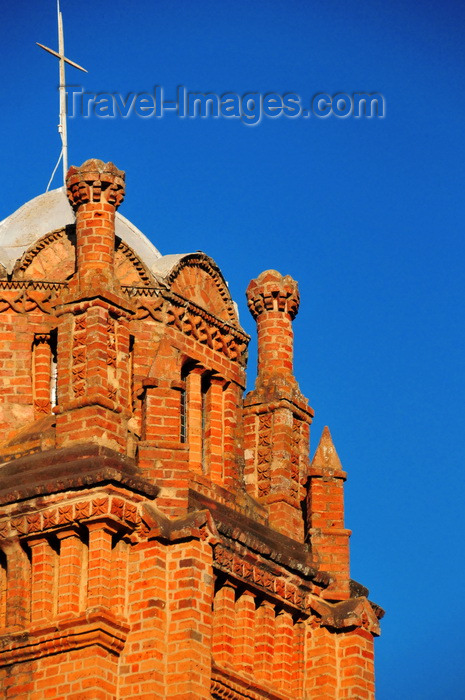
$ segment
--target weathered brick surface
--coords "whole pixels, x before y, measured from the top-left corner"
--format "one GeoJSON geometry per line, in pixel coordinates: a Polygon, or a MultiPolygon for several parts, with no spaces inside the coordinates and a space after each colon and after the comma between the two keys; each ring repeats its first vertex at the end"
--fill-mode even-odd
{"type": "Polygon", "coordinates": [[[112,164],[91,160],[68,172],[68,196],[76,214],[76,225],[48,233],[17,261],[11,279],[0,278],[0,509],[0,696],[19,699],[70,698],[74,700],[217,698],[287,700],[374,699],[373,637],[379,633],[380,608],[367,600],[367,590],[349,580],[349,532],[344,525],[343,483],[346,477],[326,428],[311,465],[309,461],[309,432],[313,414],[293,375],[293,320],[300,304],[296,281],[275,271],[264,272],[247,287],[248,304],[258,326],[258,371],[255,389],[243,399],[248,338],[241,328],[226,283],[214,262],[201,252],[181,257],[162,275],[153,275],[126,243],[115,238],[115,213],[124,196],[124,174],[112,164]]]}

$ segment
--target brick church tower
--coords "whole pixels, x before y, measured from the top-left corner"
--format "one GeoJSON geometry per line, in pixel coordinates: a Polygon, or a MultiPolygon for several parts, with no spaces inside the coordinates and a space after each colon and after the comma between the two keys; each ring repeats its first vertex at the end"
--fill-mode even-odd
{"type": "Polygon", "coordinates": [[[254,390],[243,398],[248,341],[221,273],[213,260],[203,253],[161,256],[146,237],[117,212],[125,193],[125,175],[112,164],[93,159],[68,171],[66,194],[62,188],[33,199],[0,224],[0,463],[0,697],[35,700],[60,698],[98,700],[128,699],[333,700],[374,698],[373,643],[383,611],[367,599],[368,591],[349,577],[349,533],[344,524],[343,485],[346,478],[328,430],[324,430],[313,460],[309,462],[309,430],[313,414],[293,375],[293,320],[300,304],[296,281],[270,269],[248,284],[247,301],[258,331],[258,373],[254,390]]]}

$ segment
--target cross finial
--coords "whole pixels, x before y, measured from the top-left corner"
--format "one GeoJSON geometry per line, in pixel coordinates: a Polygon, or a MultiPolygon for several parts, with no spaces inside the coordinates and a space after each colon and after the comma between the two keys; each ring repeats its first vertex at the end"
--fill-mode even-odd
{"type": "MultiPolygon", "coordinates": [[[[60,157],[63,163],[63,181],[66,185],[66,176],[68,168],[67,122],[66,99],[65,64],[66,63],[84,72],[88,71],[82,67],[64,56],[64,38],[62,14],[60,8],[59,0],[57,0],[58,41],[58,52],[55,51],[37,42],[37,45],[59,59],[59,95],[60,99],[59,124],[58,128],[62,142],[62,149],[60,157]]],[[[53,172],[49,185],[53,177],[53,172]]]]}

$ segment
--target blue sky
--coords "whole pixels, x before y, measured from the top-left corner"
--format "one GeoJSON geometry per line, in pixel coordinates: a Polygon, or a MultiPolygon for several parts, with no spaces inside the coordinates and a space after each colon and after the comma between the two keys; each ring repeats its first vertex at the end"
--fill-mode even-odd
{"type": "MultiPolygon", "coordinates": [[[[193,91],[298,93],[307,101],[317,93],[381,92],[386,100],[385,119],[265,119],[254,127],[229,119],[178,119],[173,113],[161,118],[74,119],[69,123],[70,162],[77,165],[91,156],[113,161],[127,172],[127,198],[120,211],[146,233],[164,254],[203,249],[218,262],[239,305],[243,327],[254,336],[254,324],[246,308],[244,292],[250,279],[269,267],[298,279],[302,302],[296,322],[296,377],[316,412],[312,435],[312,451],[327,423],[349,478],[346,489],[346,525],[352,529],[352,576],[370,588],[372,599],[387,609],[382,636],[376,643],[378,700],[457,700],[464,697],[465,668],[462,662],[464,491],[463,397],[464,393],[463,240],[465,162],[463,124],[465,110],[463,29],[465,17],[464,3],[448,1],[379,0],[277,1],[148,0],[81,3],[62,0],[68,57],[89,69],[88,76],[68,68],[68,84],[81,84],[89,92],[151,92],[156,84],[174,96],[177,84],[193,91]]],[[[57,48],[54,1],[8,3],[2,10],[2,105],[0,127],[3,168],[0,219],[44,191],[58,155],[56,60],[35,46],[36,41],[57,48]]],[[[250,353],[250,385],[255,375],[255,338],[250,353]]]]}

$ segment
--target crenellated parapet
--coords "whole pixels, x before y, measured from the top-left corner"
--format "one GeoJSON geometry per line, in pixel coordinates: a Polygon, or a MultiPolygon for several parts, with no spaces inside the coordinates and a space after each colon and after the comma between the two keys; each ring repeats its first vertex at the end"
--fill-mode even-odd
{"type": "Polygon", "coordinates": [[[68,171],[66,182],[68,199],[75,212],[78,212],[81,206],[89,203],[102,204],[108,204],[117,209],[124,200],[125,192],[125,173],[110,162],[106,163],[98,159],[89,159],[79,167],[71,166],[68,171]]]}
{"type": "Polygon", "coordinates": [[[251,281],[247,289],[247,296],[249,308],[252,316],[256,319],[266,311],[275,311],[287,313],[293,321],[299,310],[300,299],[297,282],[290,275],[283,276],[278,272],[274,270],[269,270],[261,273],[257,279],[251,281]]]}
{"type": "Polygon", "coordinates": [[[68,200],[73,208],[76,216],[76,255],[78,282],[82,290],[91,285],[94,289],[102,286],[110,291],[115,288],[114,272],[115,238],[115,212],[124,199],[125,189],[125,173],[116,168],[113,163],[104,163],[96,158],[84,162],[80,167],[71,166],[68,172],[66,182],[68,200]]]}
{"type": "Polygon", "coordinates": [[[298,391],[297,383],[293,375],[293,334],[292,321],[297,314],[300,300],[297,283],[289,275],[285,276],[274,270],[269,270],[261,273],[257,279],[251,281],[246,292],[249,309],[257,324],[258,354],[258,371],[255,391],[279,394],[289,394],[298,391]]]}

